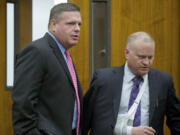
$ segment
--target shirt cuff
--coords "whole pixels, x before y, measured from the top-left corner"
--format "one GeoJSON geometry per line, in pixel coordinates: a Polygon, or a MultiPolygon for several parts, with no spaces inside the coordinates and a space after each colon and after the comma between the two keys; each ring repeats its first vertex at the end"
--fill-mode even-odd
{"type": "Polygon", "coordinates": [[[127,126],[127,135],[132,135],[132,126],[127,126]]]}

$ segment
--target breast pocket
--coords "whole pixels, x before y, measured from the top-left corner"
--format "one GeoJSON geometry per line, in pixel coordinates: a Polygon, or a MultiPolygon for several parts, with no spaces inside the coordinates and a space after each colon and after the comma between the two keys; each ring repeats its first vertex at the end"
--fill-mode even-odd
{"type": "Polygon", "coordinates": [[[161,99],[163,98],[159,99],[158,99],[155,104],[155,115],[157,115],[157,117],[163,119],[165,114],[166,108],[166,99],[161,99]]]}

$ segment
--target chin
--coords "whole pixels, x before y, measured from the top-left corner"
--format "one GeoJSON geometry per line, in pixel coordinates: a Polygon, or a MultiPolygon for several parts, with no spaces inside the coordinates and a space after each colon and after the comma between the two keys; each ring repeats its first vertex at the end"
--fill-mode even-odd
{"type": "Polygon", "coordinates": [[[70,43],[72,44],[70,45],[74,46],[79,42],[75,41],[70,43]]]}
{"type": "Polygon", "coordinates": [[[138,74],[143,75],[144,75],[148,73],[149,71],[150,70],[146,71],[143,71],[138,74]]]}

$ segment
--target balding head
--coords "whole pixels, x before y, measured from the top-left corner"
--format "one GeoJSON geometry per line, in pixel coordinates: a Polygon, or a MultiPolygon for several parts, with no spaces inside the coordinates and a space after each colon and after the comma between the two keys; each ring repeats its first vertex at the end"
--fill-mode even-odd
{"type": "Polygon", "coordinates": [[[137,41],[142,41],[142,42],[155,44],[154,40],[148,33],[144,32],[136,32],[132,34],[128,37],[128,38],[126,46],[127,49],[131,49],[132,46],[133,48],[134,43],[137,41]]]}

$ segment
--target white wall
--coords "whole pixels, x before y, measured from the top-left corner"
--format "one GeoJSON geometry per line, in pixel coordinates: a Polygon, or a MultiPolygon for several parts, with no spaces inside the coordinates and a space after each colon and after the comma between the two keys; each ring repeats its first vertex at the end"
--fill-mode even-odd
{"type": "Polygon", "coordinates": [[[54,0],[54,4],[63,3],[67,3],[68,0],[54,0]]]}
{"type": "Polygon", "coordinates": [[[48,30],[48,25],[50,10],[54,5],[55,4],[57,4],[63,2],[67,2],[67,0],[33,0],[32,3],[32,40],[35,40],[42,37],[48,30]]]}
{"type": "Polygon", "coordinates": [[[53,6],[54,5],[54,1],[52,0],[33,0],[32,3],[32,40],[38,39],[38,38],[42,37],[45,33],[46,32],[48,31],[48,22],[49,18],[50,10],[53,6]]]}

